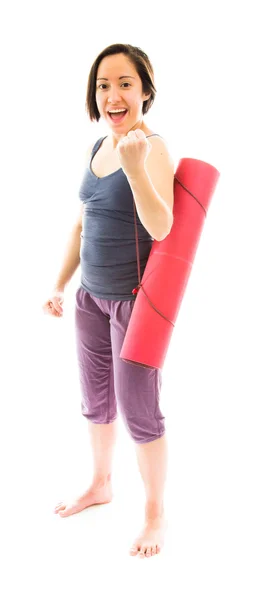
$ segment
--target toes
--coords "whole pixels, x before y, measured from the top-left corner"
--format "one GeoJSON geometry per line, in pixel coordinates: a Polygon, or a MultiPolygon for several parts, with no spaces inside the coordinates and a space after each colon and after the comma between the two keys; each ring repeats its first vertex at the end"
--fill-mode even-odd
{"type": "Polygon", "coordinates": [[[147,546],[142,546],[140,551],[139,554],[140,558],[144,558],[146,555],[147,546]]]}
{"type": "Polygon", "coordinates": [[[139,557],[142,558],[147,557],[147,558],[155,555],[160,553],[161,549],[161,548],[160,544],[147,545],[138,543],[137,545],[136,543],[131,546],[130,551],[130,555],[134,556],[138,554],[139,557]]]}
{"type": "Polygon", "coordinates": [[[64,517],[72,515],[75,511],[74,512],[74,508],[73,504],[63,504],[59,506],[58,512],[59,516],[64,517]]]}
{"type": "Polygon", "coordinates": [[[55,506],[54,511],[55,512],[57,512],[61,509],[65,508],[66,505],[65,504],[60,502],[60,503],[55,506]]]}
{"type": "Polygon", "coordinates": [[[61,517],[71,516],[69,515],[73,514],[73,511],[71,507],[67,507],[65,508],[63,509],[65,510],[59,510],[58,513],[61,517]]]}
{"type": "Polygon", "coordinates": [[[138,553],[138,547],[137,545],[133,545],[130,549],[130,554],[134,556],[135,555],[138,553]]]}

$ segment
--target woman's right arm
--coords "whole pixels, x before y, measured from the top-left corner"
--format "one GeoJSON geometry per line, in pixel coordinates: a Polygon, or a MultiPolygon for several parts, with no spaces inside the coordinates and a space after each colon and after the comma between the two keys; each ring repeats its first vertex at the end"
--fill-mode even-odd
{"type": "Polygon", "coordinates": [[[53,290],[54,291],[56,290],[63,291],[78,267],[80,262],[80,247],[81,239],[80,237],[82,229],[81,222],[81,216],[77,223],[75,223],[73,227],[66,246],[63,260],[60,271],[57,277],[53,290]]]}
{"type": "MultiPolygon", "coordinates": [[[[84,204],[82,202],[79,211],[78,216],[75,222],[70,235],[66,246],[63,260],[60,271],[57,277],[53,290],[57,290],[64,291],[65,287],[72,277],[80,263],[80,248],[81,242],[82,220],[84,208],[84,204]]],[[[86,152],[86,162],[90,158],[95,141],[94,143],[89,146],[86,152]]]]}

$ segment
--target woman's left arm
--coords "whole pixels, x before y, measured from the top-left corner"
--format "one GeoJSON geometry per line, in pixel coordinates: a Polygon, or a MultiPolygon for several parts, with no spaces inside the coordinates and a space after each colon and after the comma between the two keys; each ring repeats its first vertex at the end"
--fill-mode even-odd
{"type": "Polygon", "coordinates": [[[170,155],[165,143],[163,139],[159,137],[154,139],[151,145],[142,130],[135,130],[140,132],[138,138],[134,135],[125,140],[120,155],[121,164],[126,175],[134,197],[138,215],[143,225],[152,237],[158,241],[162,241],[170,232],[173,222],[174,184],[174,162],[170,155]]]}

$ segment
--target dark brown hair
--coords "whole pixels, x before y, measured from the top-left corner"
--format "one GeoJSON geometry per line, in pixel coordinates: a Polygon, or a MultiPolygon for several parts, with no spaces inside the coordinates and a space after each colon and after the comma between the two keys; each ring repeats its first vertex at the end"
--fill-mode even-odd
{"type": "Polygon", "coordinates": [[[138,47],[127,44],[114,44],[107,47],[98,55],[91,68],[88,79],[86,99],[86,111],[88,114],[91,121],[99,121],[100,117],[95,98],[96,88],[96,79],[98,67],[104,57],[122,53],[127,56],[130,61],[134,65],[139,76],[142,82],[143,93],[147,94],[151,93],[151,97],[143,102],[142,113],[146,114],[152,105],[154,101],[157,91],[154,84],[154,74],[152,65],[147,55],[138,47]]]}

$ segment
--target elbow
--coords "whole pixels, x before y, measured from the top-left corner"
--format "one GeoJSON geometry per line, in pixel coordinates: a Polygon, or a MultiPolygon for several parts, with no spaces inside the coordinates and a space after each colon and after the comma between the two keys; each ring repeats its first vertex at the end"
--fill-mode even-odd
{"type": "Polygon", "coordinates": [[[168,229],[164,232],[163,232],[162,236],[156,237],[155,239],[159,242],[163,241],[170,233],[172,228],[174,217],[173,219],[173,214],[171,214],[171,218],[168,225],[168,229]]]}
{"type": "Polygon", "coordinates": [[[169,234],[171,232],[168,232],[162,235],[164,236],[156,238],[155,239],[159,242],[160,242],[164,240],[169,234]]]}

